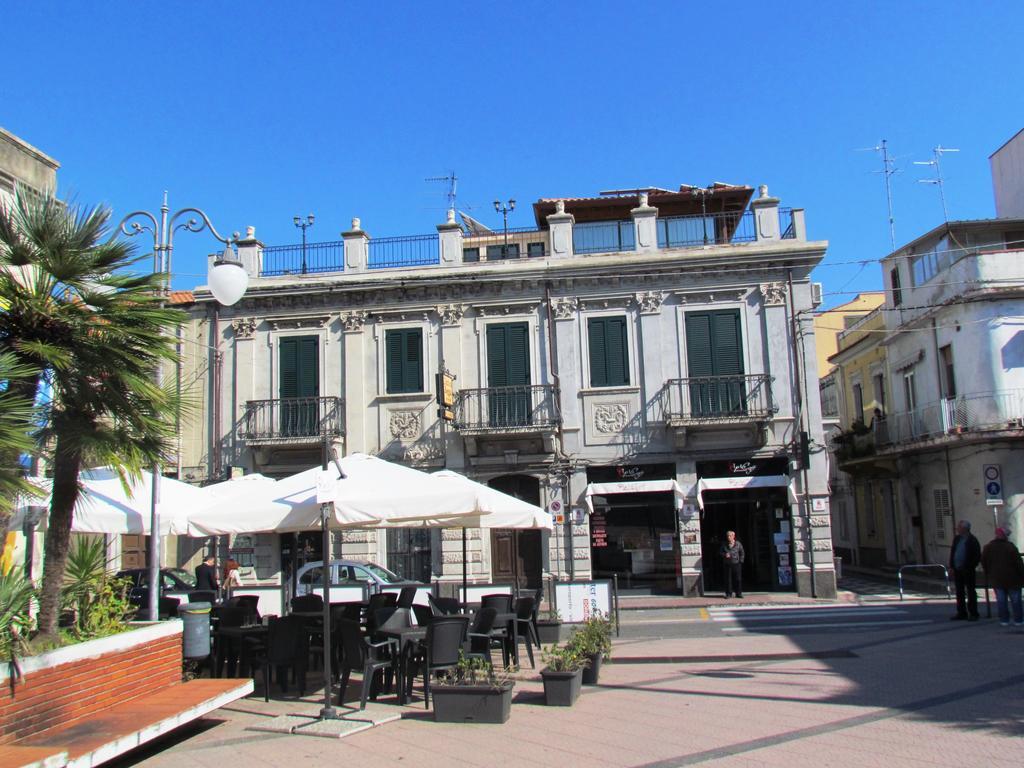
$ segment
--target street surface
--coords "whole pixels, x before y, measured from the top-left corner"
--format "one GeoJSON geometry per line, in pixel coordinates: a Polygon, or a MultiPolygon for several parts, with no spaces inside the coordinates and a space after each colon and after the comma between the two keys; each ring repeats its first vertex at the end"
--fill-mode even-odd
{"type": "Polygon", "coordinates": [[[537,675],[527,668],[517,684],[511,720],[502,726],[435,724],[420,702],[402,711],[384,696],[374,711],[403,712],[402,718],[340,739],[254,732],[276,714],[318,711],[316,694],[264,703],[261,695],[233,704],[201,724],[180,732],[116,765],[161,766],[385,766],[622,766],[654,768],[694,765],[733,766],[1020,766],[1024,753],[1024,633],[999,627],[995,621],[951,622],[952,603],[934,599],[897,602],[846,595],[846,602],[757,605],[758,596],[714,606],[625,611],[612,663],[602,668],[599,686],[587,687],[574,708],[545,708],[537,675]]]}

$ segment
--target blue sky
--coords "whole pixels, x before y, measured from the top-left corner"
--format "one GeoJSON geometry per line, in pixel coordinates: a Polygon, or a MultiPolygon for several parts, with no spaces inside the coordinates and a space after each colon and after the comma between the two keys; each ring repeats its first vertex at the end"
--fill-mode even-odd
{"type": "MultiPolygon", "coordinates": [[[[431,233],[444,214],[444,186],[423,179],[457,171],[460,206],[490,224],[500,223],[489,201],[514,197],[521,203],[509,225],[532,225],[529,203],[540,197],[589,195],[611,188],[728,182],[768,186],[784,205],[806,208],[809,236],[831,241],[826,263],[815,272],[831,304],[881,284],[880,268],[846,263],[885,255],[889,241],[880,156],[856,150],[887,139],[901,171],[893,180],[898,244],[942,223],[937,189],[917,182],[932,170],[914,165],[939,144],[962,150],[943,159],[950,218],[994,216],[988,156],[1024,125],[1021,100],[1023,4],[1015,2],[819,2],[709,4],[685,2],[357,3],[296,2],[10,3],[4,13],[6,74],[0,86],[0,124],[61,161],[60,192],[88,203],[107,202],[119,217],[136,207],[156,211],[165,188],[173,207],[204,208],[224,234],[252,224],[267,245],[298,242],[292,216],[316,213],[313,241],[334,240],[356,215],[373,236],[431,233]]],[[[183,289],[205,281],[205,254],[216,248],[206,236],[182,234],[176,240],[174,285],[183,289]]]]}

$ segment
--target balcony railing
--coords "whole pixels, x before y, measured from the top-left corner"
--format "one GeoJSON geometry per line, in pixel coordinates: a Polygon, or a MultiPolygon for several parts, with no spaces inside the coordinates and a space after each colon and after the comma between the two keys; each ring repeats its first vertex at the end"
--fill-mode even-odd
{"type": "Polygon", "coordinates": [[[586,254],[631,251],[635,251],[635,240],[634,225],[632,221],[613,221],[576,224],[573,228],[573,249],[575,254],[586,254]]]}
{"type": "Polygon", "coordinates": [[[299,274],[309,274],[344,271],[344,241],[332,242],[308,243],[303,250],[303,245],[267,246],[262,249],[262,265],[260,276],[266,277],[299,274]]]}
{"type": "Polygon", "coordinates": [[[343,410],[343,399],[336,397],[307,397],[303,398],[284,398],[248,401],[240,432],[240,438],[250,443],[261,442],[317,442],[325,438],[341,436],[343,432],[342,418],[343,410]]]}
{"type": "Polygon", "coordinates": [[[549,255],[548,231],[534,228],[509,228],[507,238],[504,230],[484,235],[466,235],[463,241],[464,261],[493,261],[505,259],[530,258],[537,258],[549,255]]]}
{"type": "Polygon", "coordinates": [[[746,211],[659,218],[657,222],[658,248],[690,247],[706,245],[717,245],[756,241],[756,229],[753,211],[746,211]]]}
{"type": "Polygon", "coordinates": [[[460,430],[477,430],[498,432],[548,428],[556,426],[560,420],[557,391],[553,385],[522,385],[514,386],[459,390],[454,406],[455,416],[454,427],[460,430]]]}
{"type": "Polygon", "coordinates": [[[781,239],[796,239],[795,222],[793,216],[793,212],[792,208],[779,208],[780,228],[780,233],[781,239]]]}
{"type": "Polygon", "coordinates": [[[931,403],[909,412],[896,413],[874,423],[874,439],[876,446],[880,448],[977,430],[994,430],[1019,427],[1024,416],[1024,390],[1015,389],[987,393],[966,395],[951,399],[944,399],[931,403]]]}
{"type": "Polygon", "coordinates": [[[368,269],[379,269],[434,265],[439,263],[439,238],[437,234],[428,235],[375,238],[369,240],[368,269]]]}
{"type": "Polygon", "coordinates": [[[667,381],[668,399],[667,416],[670,422],[685,424],[738,422],[769,419],[775,412],[771,389],[771,377],[764,374],[706,377],[692,377],[667,381]]]}

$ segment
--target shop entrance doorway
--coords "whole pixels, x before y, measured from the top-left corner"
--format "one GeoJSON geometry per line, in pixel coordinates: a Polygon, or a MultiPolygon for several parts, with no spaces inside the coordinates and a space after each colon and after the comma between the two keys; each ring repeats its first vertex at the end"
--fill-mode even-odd
{"type": "MultiPolygon", "coordinates": [[[[495,529],[491,531],[492,581],[502,583],[515,583],[522,589],[535,589],[541,586],[543,563],[541,530],[530,530],[495,529]]],[[[506,475],[491,479],[488,483],[490,487],[531,504],[540,506],[540,484],[537,478],[526,475],[506,475]]]]}
{"type": "Polygon", "coordinates": [[[704,507],[701,523],[701,543],[703,570],[703,587],[706,594],[725,591],[725,569],[720,553],[727,531],[732,530],[744,548],[743,591],[792,591],[794,587],[794,569],[791,516],[785,488],[759,488],[755,489],[706,491],[702,495],[704,507]]]}
{"type": "Polygon", "coordinates": [[[627,493],[593,497],[594,511],[591,520],[591,551],[594,578],[610,578],[617,573],[620,589],[672,593],[678,593],[677,576],[679,570],[677,518],[672,493],[649,492],[645,493],[627,493]]]}

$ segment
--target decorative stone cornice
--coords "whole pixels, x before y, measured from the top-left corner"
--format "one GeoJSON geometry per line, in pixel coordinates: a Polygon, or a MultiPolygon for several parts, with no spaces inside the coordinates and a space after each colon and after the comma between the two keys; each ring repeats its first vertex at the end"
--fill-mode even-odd
{"type": "Polygon", "coordinates": [[[673,292],[680,300],[681,304],[702,304],[743,301],[748,292],[749,288],[730,288],[677,291],[673,292]]]}
{"type": "Polygon", "coordinates": [[[344,332],[349,333],[361,332],[369,314],[366,310],[354,310],[340,313],[340,318],[344,332]]]}
{"type": "Polygon", "coordinates": [[[325,313],[324,315],[269,318],[267,319],[274,331],[287,330],[325,328],[331,319],[331,315],[325,313]]]}
{"type": "Polygon", "coordinates": [[[622,296],[602,297],[588,297],[580,300],[581,307],[586,310],[593,310],[614,309],[618,308],[625,309],[631,306],[635,298],[631,295],[620,295],[622,296]]]}
{"type": "Polygon", "coordinates": [[[579,300],[574,297],[565,297],[563,298],[551,298],[551,305],[552,311],[555,320],[573,320],[579,307],[579,300]]]}
{"type": "Polygon", "coordinates": [[[811,527],[828,527],[830,523],[830,520],[828,516],[811,516],[810,521],[811,527]]]}
{"type": "Polygon", "coordinates": [[[460,303],[452,303],[448,304],[441,304],[436,307],[436,311],[440,318],[443,326],[458,326],[461,322],[467,309],[467,305],[460,303]]]}
{"type": "Polygon", "coordinates": [[[641,314],[655,314],[659,312],[663,303],[665,295],[662,291],[648,291],[635,294],[635,299],[641,314]]]}
{"type": "Polygon", "coordinates": [[[232,328],[236,339],[252,339],[255,333],[256,328],[258,324],[258,319],[251,317],[244,317],[242,318],[236,318],[232,320],[232,328]]]}
{"type": "Polygon", "coordinates": [[[528,315],[534,313],[541,302],[537,301],[530,301],[528,302],[518,302],[495,305],[491,305],[477,306],[476,309],[481,317],[495,317],[511,315],[528,315]]]}
{"type": "Polygon", "coordinates": [[[779,282],[770,282],[772,283],[761,284],[760,289],[766,306],[780,306],[785,304],[786,298],[786,289],[784,284],[779,282]]]}

